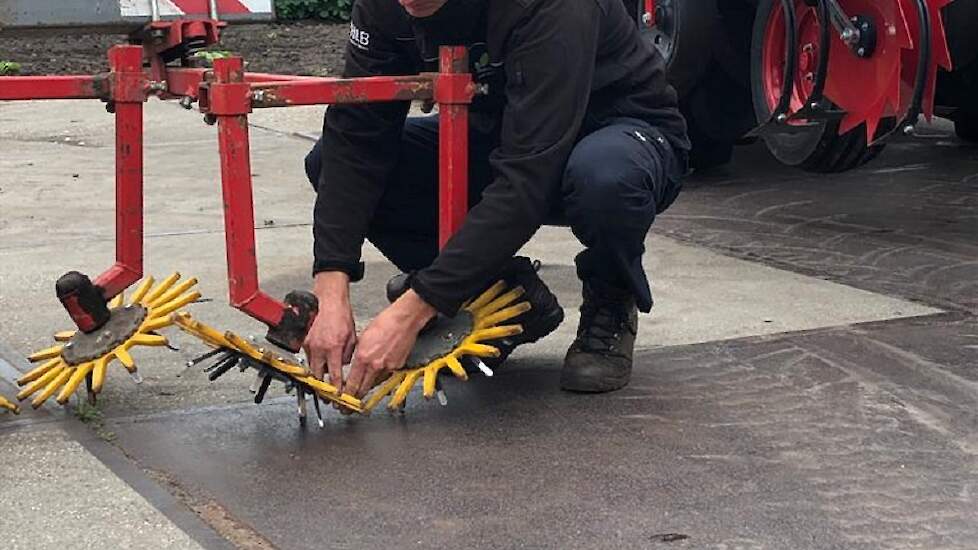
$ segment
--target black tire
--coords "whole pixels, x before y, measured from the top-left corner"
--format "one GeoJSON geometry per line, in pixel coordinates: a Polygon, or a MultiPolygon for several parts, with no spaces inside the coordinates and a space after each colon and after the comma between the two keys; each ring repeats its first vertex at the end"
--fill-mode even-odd
{"type": "MultiPolygon", "coordinates": [[[[764,140],[769,150],[781,163],[814,172],[841,172],[861,166],[876,157],[883,149],[883,144],[867,145],[865,124],[861,124],[842,135],[838,135],[839,121],[822,121],[811,127],[809,131],[798,133],[784,133],[765,135],[764,140]]],[[[752,31],[751,58],[751,87],[754,108],[758,124],[769,121],[771,113],[766,97],[762,75],[762,66],[765,30],[774,7],[780,5],[780,0],[760,0],[752,31]]],[[[892,126],[893,122],[882,121],[880,131],[892,126]]]]}
{"type": "Polygon", "coordinates": [[[974,143],[978,143],[978,116],[971,114],[966,115],[960,115],[955,118],[954,122],[955,132],[961,140],[974,143]]]}
{"type": "Polygon", "coordinates": [[[634,4],[637,23],[644,37],[656,48],[666,61],[667,77],[681,98],[688,94],[702,78],[706,72],[710,62],[713,45],[719,26],[719,17],[716,0],[656,0],[656,25],[650,28],[643,20],[644,10],[644,0],[637,0],[634,4]]]}

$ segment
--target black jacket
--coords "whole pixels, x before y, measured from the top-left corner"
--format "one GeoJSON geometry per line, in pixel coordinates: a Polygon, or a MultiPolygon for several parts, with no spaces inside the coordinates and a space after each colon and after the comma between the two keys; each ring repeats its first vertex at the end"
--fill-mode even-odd
{"type": "MultiPolygon", "coordinates": [[[[558,198],[563,171],[574,145],[584,136],[620,117],[641,119],[658,128],[678,151],[690,149],[684,120],[678,111],[675,91],[665,81],[663,59],[641,35],[620,0],[450,0],[433,17],[411,19],[396,0],[357,0],[354,6],[344,76],[407,75],[436,68],[438,45],[469,44],[477,80],[489,83],[490,96],[478,98],[472,107],[473,126],[496,127],[501,145],[490,156],[494,179],[468,214],[465,222],[433,263],[414,277],[413,290],[442,313],[453,315],[463,301],[480,292],[506,260],[514,255],[539,228],[558,198]]],[[[345,271],[355,280],[362,278],[361,249],[374,210],[395,169],[408,103],[341,105],[330,107],[325,115],[323,167],[314,214],[315,271],[345,271]]]]}

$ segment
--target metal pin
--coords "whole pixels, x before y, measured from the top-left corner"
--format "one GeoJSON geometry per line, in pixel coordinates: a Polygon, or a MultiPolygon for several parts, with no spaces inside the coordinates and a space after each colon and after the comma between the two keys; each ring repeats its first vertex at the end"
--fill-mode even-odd
{"type": "Polygon", "coordinates": [[[435,384],[436,392],[436,396],[438,401],[441,406],[447,406],[448,403],[447,396],[444,391],[441,382],[441,377],[439,376],[436,380],[435,384]]]}
{"type": "Polygon", "coordinates": [[[263,400],[272,380],[272,376],[268,375],[262,375],[264,376],[255,396],[254,400],[256,404],[260,404],[263,400]]]}
{"type": "Polygon", "coordinates": [[[223,354],[210,365],[204,369],[204,372],[210,372],[233,356],[235,352],[230,350],[222,349],[223,354]]]}
{"type": "Polygon", "coordinates": [[[141,375],[137,370],[136,372],[129,373],[131,378],[135,384],[140,384],[144,381],[141,375]]]}
{"type": "MultiPolygon", "coordinates": [[[[249,392],[253,394],[257,393],[258,390],[264,381],[265,377],[261,371],[258,371],[252,383],[249,387],[249,392]]],[[[244,362],[241,363],[244,365],[244,362]]]]}
{"type": "MultiPolygon", "coordinates": [[[[197,357],[192,359],[186,362],[185,367],[188,369],[193,367],[208,359],[226,351],[228,351],[223,348],[217,348],[197,357]]],[[[180,374],[177,375],[179,378],[180,374]]]]}
{"type": "Polygon", "coordinates": [[[322,415],[320,404],[320,399],[318,394],[313,393],[313,400],[315,411],[317,416],[318,424],[321,429],[325,427],[325,424],[322,415]]]}
{"type": "Polygon", "coordinates": [[[224,374],[240,362],[240,357],[234,354],[221,362],[208,374],[208,380],[213,381],[224,374]]]}
{"type": "Polygon", "coordinates": [[[492,370],[479,358],[473,358],[475,362],[476,367],[487,377],[492,377],[494,374],[492,370]]]}
{"type": "Polygon", "coordinates": [[[155,22],[160,20],[160,11],[159,4],[158,0],[150,0],[151,16],[151,20],[155,22]]]}
{"type": "Polygon", "coordinates": [[[305,391],[302,387],[297,387],[296,390],[298,415],[299,419],[300,425],[305,426],[306,422],[306,412],[307,414],[306,406],[305,391]]]}

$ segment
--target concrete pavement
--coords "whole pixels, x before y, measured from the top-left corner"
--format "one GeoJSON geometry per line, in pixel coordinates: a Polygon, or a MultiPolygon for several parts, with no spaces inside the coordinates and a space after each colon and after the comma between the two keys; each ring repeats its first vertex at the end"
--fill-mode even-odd
{"type": "MultiPolygon", "coordinates": [[[[975,539],[976,423],[975,325],[978,150],[947,137],[947,127],[935,127],[936,138],[893,143],[877,164],[829,179],[778,167],[757,147],[743,149],[726,175],[691,178],[681,199],[653,228],[647,260],[657,302],[653,315],[642,317],[635,380],[627,390],[602,397],[571,396],[557,391],[556,378],[563,352],[573,336],[580,297],[571,259],[580,246],[565,229],[544,228],[526,248],[569,313],[558,333],[518,353],[495,379],[448,385],[449,408],[412,400],[407,417],[342,418],[330,413],[326,430],[298,430],[289,400],[277,396],[259,408],[250,403],[250,377],[230,375],[211,385],[198,372],[175,376],[203,347],[171,330],[179,351],[147,350],[136,357],[146,382],[136,387],[120,368],[111,373],[99,408],[112,443],[94,439],[126,458],[107,467],[85,447],[72,444],[78,421],[31,411],[16,420],[0,414],[0,446],[17,445],[21,463],[52,455],[56,471],[97,472],[102,499],[132,503],[93,544],[139,546],[140,529],[150,524],[162,544],[218,546],[218,534],[243,547],[374,547],[386,544],[507,548],[683,547],[694,548],[962,548],[975,539]]],[[[96,274],[112,261],[112,121],[97,103],[0,103],[0,303],[0,339],[13,357],[43,346],[67,321],[50,287],[69,268],[96,274]]],[[[227,306],[215,131],[175,104],[147,103],[146,171],[147,272],[161,277],[173,270],[198,277],[207,301],[190,308],[204,322],[250,335],[261,328],[227,306]]],[[[252,129],[260,271],[263,284],[274,296],[309,285],[311,193],[300,163],[321,123],[321,108],[256,112],[252,129]]],[[[27,475],[4,471],[4,494],[17,501],[17,519],[52,534],[77,505],[49,497],[61,483],[83,490],[88,476],[46,477],[49,467],[27,475]]],[[[383,306],[382,287],[393,270],[376,251],[367,247],[367,279],[354,290],[360,327],[383,306]]],[[[0,535],[37,547],[64,546],[64,540],[33,537],[14,524],[0,524],[0,535]]]]}

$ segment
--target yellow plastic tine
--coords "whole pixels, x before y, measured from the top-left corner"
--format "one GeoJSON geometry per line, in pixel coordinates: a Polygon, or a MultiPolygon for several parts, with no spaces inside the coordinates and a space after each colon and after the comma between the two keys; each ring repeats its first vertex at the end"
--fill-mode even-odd
{"type": "Polygon", "coordinates": [[[256,347],[236,334],[229,331],[225,333],[224,337],[225,337],[227,341],[231,343],[233,347],[256,359],[261,357],[261,354],[256,347]]]}
{"type": "Polygon", "coordinates": [[[363,407],[365,411],[371,411],[388,395],[395,390],[405,377],[404,371],[392,374],[383,384],[374,389],[374,390],[364,404],[363,407]]]}
{"type": "Polygon", "coordinates": [[[437,382],[438,373],[441,368],[446,366],[444,360],[438,359],[427,366],[423,368],[424,373],[423,386],[423,394],[426,399],[430,399],[435,395],[437,382]]]}
{"type": "Polygon", "coordinates": [[[423,372],[423,368],[419,368],[408,371],[396,390],[391,400],[388,405],[389,409],[394,410],[400,408],[403,404],[414,385],[421,376],[423,372]]]}
{"type": "Polygon", "coordinates": [[[523,332],[522,325],[506,325],[493,327],[477,330],[465,339],[477,342],[491,340],[517,335],[523,332]]]}
{"type": "Polygon", "coordinates": [[[56,345],[36,352],[27,357],[30,362],[37,362],[43,360],[54,358],[60,356],[63,349],[63,345],[56,345]]]}
{"type": "Polygon", "coordinates": [[[71,330],[67,331],[63,331],[59,332],[54,335],[54,339],[59,342],[64,342],[69,340],[75,335],[77,331],[71,330]]]}
{"type": "Polygon", "coordinates": [[[154,278],[151,276],[147,276],[138,286],[130,298],[130,304],[138,304],[146,295],[148,291],[152,286],[154,282],[154,278]]]}
{"type": "Polygon", "coordinates": [[[147,305],[151,303],[170,288],[180,277],[179,272],[175,272],[162,281],[145,296],[141,301],[142,304],[147,305]]]}
{"type": "Polygon", "coordinates": [[[224,347],[231,348],[233,346],[222,333],[210,326],[195,320],[189,313],[183,312],[179,312],[171,317],[179,328],[203,340],[210,345],[217,347],[224,347]]]}
{"type": "Polygon", "coordinates": [[[493,299],[504,291],[506,287],[505,281],[500,280],[484,292],[470,304],[466,308],[469,312],[474,312],[481,308],[493,300],[493,299]]]}
{"type": "Polygon", "coordinates": [[[145,321],[140,328],[140,332],[150,332],[159,330],[173,324],[174,322],[171,316],[164,317],[145,321]]]}
{"type": "Polygon", "coordinates": [[[523,286],[517,286],[484,306],[476,310],[475,314],[478,319],[492,314],[511,304],[525,293],[523,286]]]}
{"type": "Polygon", "coordinates": [[[130,341],[133,345],[152,346],[165,346],[168,342],[166,338],[160,335],[142,334],[137,334],[131,337],[130,341]]]}
{"type": "Polygon", "coordinates": [[[38,378],[22,389],[16,396],[17,400],[21,401],[32,395],[52,381],[62,372],[68,368],[64,363],[60,363],[59,365],[50,370],[42,376],[38,378]]]}
{"type": "Polygon", "coordinates": [[[164,305],[178,297],[198,283],[197,278],[191,278],[182,282],[148,304],[152,307],[158,307],[164,305]]]}
{"type": "Polygon", "coordinates": [[[95,394],[100,393],[104,384],[108,364],[111,359],[112,355],[107,355],[96,360],[94,365],[91,391],[95,394]]]}
{"type": "Polygon", "coordinates": [[[464,343],[456,349],[456,355],[468,355],[480,357],[497,357],[500,355],[500,351],[495,347],[487,345],[475,343],[464,343]]]}
{"type": "Polygon", "coordinates": [[[137,369],[136,368],[135,361],[124,346],[119,346],[114,351],[114,355],[128,372],[135,373],[137,369]]]}
{"type": "Polygon", "coordinates": [[[85,378],[94,368],[94,362],[87,362],[75,368],[74,372],[59,394],[56,399],[59,404],[65,404],[76,390],[80,384],[85,378]]]}
{"type": "Polygon", "coordinates": [[[0,396],[0,409],[5,409],[15,414],[20,414],[20,409],[18,405],[8,400],[2,396],[0,396]]]}
{"type": "Polygon", "coordinates": [[[151,318],[158,318],[172,313],[178,309],[187,305],[195,301],[201,297],[201,293],[196,291],[187,294],[176,300],[170,302],[158,308],[154,308],[151,314],[151,318]]]}
{"type": "Polygon", "coordinates": [[[457,378],[464,380],[468,380],[468,374],[465,370],[460,361],[453,355],[449,355],[444,358],[446,365],[452,372],[457,378]]]}
{"type": "Polygon", "coordinates": [[[475,330],[479,330],[492,327],[501,323],[512,319],[530,310],[532,307],[529,302],[521,302],[517,304],[501,310],[486,317],[476,320],[475,330]]]}
{"type": "Polygon", "coordinates": [[[33,399],[31,404],[34,409],[38,408],[60,388],[68,381],[74,369],[64,369],[55,380],[51,381],[40,394],[33,399]]]}
{"type": "Polygon", "coordinates": [[[62,362],[61,358],[59,357],[50,360],[35,368],[25,374],[20,378],[17,381],[18,386],[22,386],[35,380],[36,380],[62,362]]]}
{"type": "Polygon", "coordinates": [[[108,307],[111,309],[117,308],[123,305],[124,301],[124,292],[120,292],[108,302],[108,307]]]}

